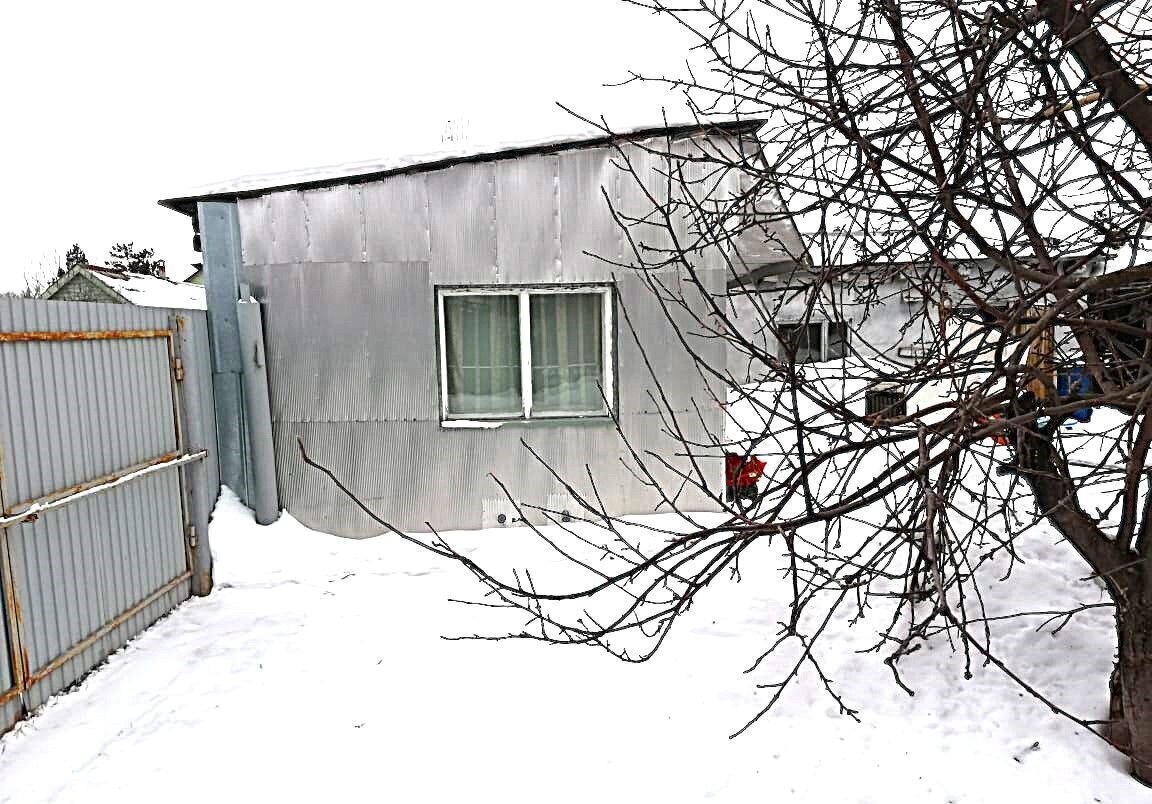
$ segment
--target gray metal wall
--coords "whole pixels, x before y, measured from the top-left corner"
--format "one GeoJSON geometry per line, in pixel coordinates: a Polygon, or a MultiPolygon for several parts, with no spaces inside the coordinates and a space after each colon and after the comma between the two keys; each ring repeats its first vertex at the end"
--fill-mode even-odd
{"type": "Polygon", "coordinates": [[[11,522],[0,521],[0,730],[72,683],[185,598],[193,589],[204,595],[210,585],[206,524],[219,489],[206,318],[202,311],[173,311],[121,305],[0,298],[0,514],[11,522]],[[205,450],[208,457],[174,468],[163,465],[205,450]],[[122,484],[76,498],[68,495],[120,479],[122,484]],[[30,504],[62,503],[22,519],[30,504]],[[174,359],[182,360],[184,380],[175,381],[174,359]],[[126,476],[151,464],[147,474],[133,479],[126,476]]]}
{"type": "MultiPolygon", "coordinates": [[[[613,148],[601,147],[470,164],[317,190],[275,192],[238,202],[244,276],[263,305],[280,500],[285,508],[311,527],[350,536],[372,535],[382,530],[340,498],[328,480],[301,463],[296,443],[298,438],[384,518],[407,530],[474,528],[494,524],[499,513],[513,514],[490,474],[504,481],[518,500],[555,509],[578,510],[559,485],[520,443],[527,442],[561,477],[617,514],[651,512],[660,500],[643,482],[611,420],[505,423],[497,429],[444,429],[439,422],[435,298],[437,285],[614,282],[617,290],[617,372],[621,429],[636,451],[651,451],[676,464],[684,446],[664,432],[670,427],[647,394],[656,388],[624,320],[625,309],[689,440],[721,432],[721,411],[708,393],[689,355],[674,337],[663,310],[640,279],[597,258],[629,261],[623,234],[601,195],[601,187],[624,213],[647,215],[652,204],[634,180],[619,169],[620,157],[613,148]]],[[[666,196],[661,160],[627,144],[628,153],[650,193],[666,196]]],[[[702,253],[697,264],[710,290],[720,291],[726,278],[719,254],[702,253]]],[[[701,340],[693,346],[722,370],[725,356],[719,342],[701,340]]],[[[718,457],[705,461],[709,487],[718,489],[722,470],[718,457]]],[[[670,235],[654,226],[641,235],[652,245],[667,244],[670,235]]],[[[689,509],[707,507],[702,497],[685,492],[679,503],[689,509]]],[[[688,222],[677,221],[677,236],[688,238],[688,222]]],[[[659,477],[669,479],[656,460],[646,461],[659,477]]],[[[712,189],[719,194],[733,189],[724,179],[712,189]]],[[[675,146],[688,154],[697,144],[682,141],[675,146]]]]}

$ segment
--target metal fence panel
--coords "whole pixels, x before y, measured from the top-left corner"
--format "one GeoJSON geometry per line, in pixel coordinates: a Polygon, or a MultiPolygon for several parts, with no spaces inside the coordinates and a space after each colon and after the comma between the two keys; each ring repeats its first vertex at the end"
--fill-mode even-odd
{"type": "Polygon", "coordinates": [[[218,488],[211,392],[211,362],[205,313],[111,305],[0,298],[0,372],[7,404],[0,411],[0,588],[0,731],[77,679],[183,599],[191,590],[192,551],[185,535],[195,526],[207,552],[207,519],[218,488]]]}
{"type": "Polygon", "coordinates": [[[6,410],[0,414],[0,440],[12,454],[21,456],[21,471],[10,478],[7,493],[13,501],[34,499],[177,449],[171,420],[172,400],[170,384],[164,381],[169,371],[168,340],[160,336],[71,342],[5,342],[3,363],[6,410]]]}

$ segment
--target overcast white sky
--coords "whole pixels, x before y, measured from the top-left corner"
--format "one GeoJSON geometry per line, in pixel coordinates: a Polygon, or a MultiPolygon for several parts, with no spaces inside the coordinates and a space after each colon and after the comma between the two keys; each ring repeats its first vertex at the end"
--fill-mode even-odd
{"type": "Polygon", "coordinates": [[[463,121],[466,137],[480,141],[533,139],[578,127],[553,105],[558,100],[619,127],[659,121],[662,104],[675,109],[678,99],[649,89],[601,87],[633,69],[652,72],[680,71],[689,41],[670,23],[616,0],[456,0],[278,3],[207,0],[192,4],[105,1],[7,4],[0,33],[0,68],[5,76],[3,102],[0,291],[22,286],[24,273],[54,264],[77,241],[92,262],[102,263],[113,242],[130,240],[154,248],[175,273],[199,258],[191,249],[191,228],[186,217],[158,207],[155,201],[210,182],[236,176],[429,151],[440,148],[447,121],[463,121]]]}

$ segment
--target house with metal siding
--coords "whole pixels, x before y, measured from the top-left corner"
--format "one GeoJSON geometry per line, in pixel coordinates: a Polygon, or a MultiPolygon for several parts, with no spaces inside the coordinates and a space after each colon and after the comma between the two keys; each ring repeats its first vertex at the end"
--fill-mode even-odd
{"type": "MultiPolygon", "coordinates": [[[[720,448],[688,460],[680,438],[706,444],[723,427],[720,392],[707,385],[683,343],[671,335],[669,316],[707,316],[703,295],[686,292],[687,311],[662,303],[653,290],[679,283],[675,270],[642,276],[629,269],[632,238],[656,248],[670,245],[666,228],[638,225],[626,235],[614,213],[641,220],[668,194],[669,152],[684,155],[686,170],[698,170],[708,149],[747,149],[757,124],[741,123],[656,129],[233,183],[160,202],[191,217],[201,245],[214,347],[222,474],[264,517],[280,505],[310,527],[348,536],[369,536],[383,530],[339,493],[332,481],[301,461],[301,444],[386,521],[403,530],[467,529],[545,518],[541,510],[580,516],[582,497],[619,515],[668,510],[654,483],[679,494],[680,509],[707,509],[712,503],[693,484],[719,491],[723,472],[720,448]],[[657,385],[669,407],[662,412],[657,385]]],[[[723,294],[731,264],[719,245],[699,250],[693,269],[709,292],[723,294]]],[[[692,348],[721,368],[726,359],[722,340],[701,338],[692,348]]],[[[738,192],[739,175],[709,182],[719,201],[738,192]]],[[[675,221],[672,232],[687,243],[689,220],[675,221]]]]}

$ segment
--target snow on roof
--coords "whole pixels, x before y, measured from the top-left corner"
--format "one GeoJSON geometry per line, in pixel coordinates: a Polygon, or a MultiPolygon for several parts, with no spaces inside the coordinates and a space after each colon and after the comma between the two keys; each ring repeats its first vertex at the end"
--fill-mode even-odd
{"type": "Polygon", "coordinates": [[[93,266],[86,266],[87,273],[92,278],[101,282],[129,302],[137,306],[205,310],[206,306],[205,290],[203,286],[169,280],[165,278],[106,270],[93,266]]]}
{"type": "Polygon", "coordinates": [[[163,206],[190,214],[195,200],[222,199],[292,188],[306,189],[353,181],[366,181],[396,173],[439,169],[461,162],[484,161],[612,143],[624,139],[636,139],[652,136],[675,136],[713,131],[731,133],[755,131],[763,125],[763,120],[743,119],[698,121],[676,125],[640,126],[611,132],[592,125],[565,133],[527,141],[508,140],[483,143],[459,143],[443,149],[424,153],[399,155],[374,161],[351,162],[283,172],[245,176],[201,186],[159,202],[163,206]]]}

